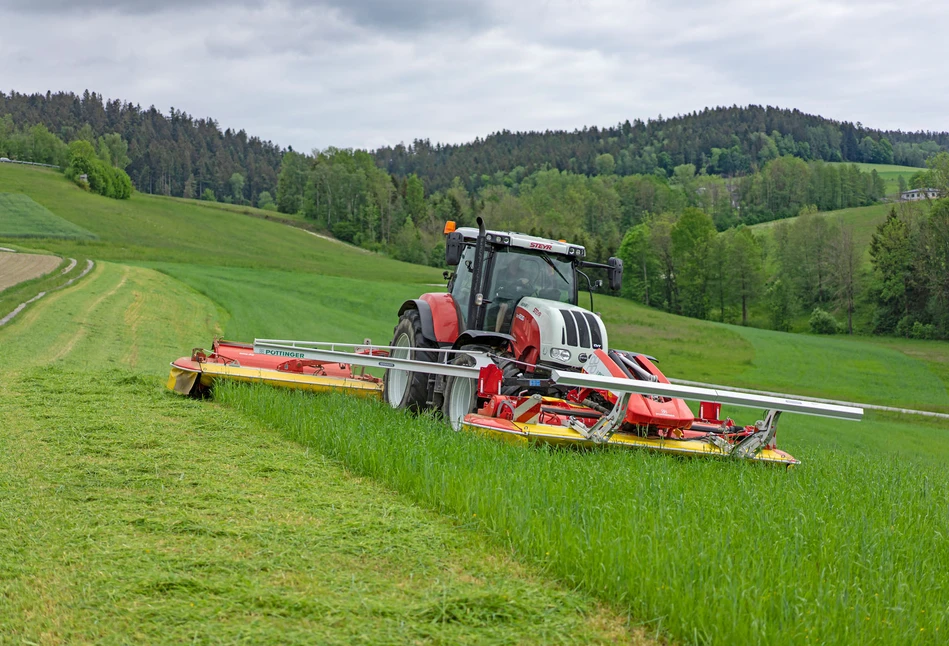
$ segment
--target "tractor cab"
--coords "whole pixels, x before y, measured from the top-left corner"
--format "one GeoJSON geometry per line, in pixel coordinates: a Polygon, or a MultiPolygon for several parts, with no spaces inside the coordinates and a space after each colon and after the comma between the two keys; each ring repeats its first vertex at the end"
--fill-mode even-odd
{"type": "MultiPolygon", "coordinates": [[[[607,265],[585,261],[585,247],[560,240],[552,240],[511,232],[486,231],[479,217],[479,228],[455,228],[452,221],[446,225],[446,263],[457,268],[449,283],[449,290],[458,312],[459,328],[510,333],[518,303],[526,297],[577,307],[579,279],[586,276],[580,267],[598,267],[607,269],[611,288],[617,289],[621,280],[622,262],[612,257],[607,265]]],[[[591,289],[600,282],[590,282],[587,277],[587,287],[591,289]]]]}
{"type": "MultiPolygon", "coordinates": [[[[483,260],[480,264],[480,289],[474,293],[471,288],[476,281],[476,248],[474,244],[465,247],[449,285],[449,291],[459,310],[459,321],[465,329],[480,329],[505,333],[510,331],[515,307],[522,298],[534,297],[573,305],[577,304],[577,273],[573,260],[558,254],[540,251],[509,243],[491,244],[487,245],[483,260]],[[478,314],[484,312],[479,321],[478,314]],[[477,302],[479,294],[481,303],[477,302]]],[[[515,236],[509,234],[495,234],[490,236],[510,240],[515,236]]],[[[573,247],[582,253],[583,247],[573,247]]]]}

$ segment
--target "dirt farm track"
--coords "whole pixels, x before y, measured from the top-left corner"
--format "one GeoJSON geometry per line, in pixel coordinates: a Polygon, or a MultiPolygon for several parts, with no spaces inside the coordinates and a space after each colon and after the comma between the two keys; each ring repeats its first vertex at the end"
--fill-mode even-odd
{"type": "Polygon", "coordinates": [[[39,277],[52,271],[60,264],[61,260],[58,256],[0,252],[0,292],[21,282],[39,277]]]}

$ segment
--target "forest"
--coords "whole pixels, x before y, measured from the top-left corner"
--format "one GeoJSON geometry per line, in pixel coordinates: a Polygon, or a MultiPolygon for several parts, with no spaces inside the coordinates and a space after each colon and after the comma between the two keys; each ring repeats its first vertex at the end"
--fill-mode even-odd
{"type": "Polygon", "coordinates": [[[517,132],[501,131],[465,144],[432,144],[429,140],[417,139],[410,144],[379,148],[373,154],[379,166],[400,177],[414,173],[421,177],[429,190],[443,190],[458,176],[469,190],[482,186],[494,173],[523,168],[526,175],[545,167],[587,175],[608,174],[628,175],[662,173],[669,177],[676,166],[692,163],[698,171],[730,177],[747,173],[780,156],[792,155],[806,161],[883,163],[923,167],[926,160],[939,152],[949,150],[949,133],[884,131],[864,127],[861,123],[840,122],[794,110],[751,105],[711,108],[667,119],[633,120],[608,128],[588,127],[576,131],[517,132]],[[608,153],[614,163],[605,167],[601,157],[608,153]]]}
{"type": "Polygon", "coordinates": [[[121,100],[105,100],[102,95],[87,90],[81,95],[64,92],[40,94],[0,93],[0,124],[8,116],[7,126],[0,125],[0,152],[6,139],[7,158],[38,162],[22,136],[10,136],[9,129],[26,134],[39,124],[66,143],[79,139],[90,141],[112,134],[120,136],[127,144],[128,163],[125,169],[136,190],[147,193],[196,198],[203,195],[256,204],[261,192],[274,193],[283,151],[279,146],[249,135],[242,130],[221,129],[215,119],[194,117],[172,107],[166,116],[153,106],[147,109],[121,100]],[[244,180],[235,198],[233,180],[236,173],[244,180]]]}
{"type": "Polygon", "coordinates": [[[851,231],[834,226],[816,212],[871,205],[884,199],[884,183],[875,170],[866,172],[852,162],[895,163],[920,167],[914,186],[939,186],[940,168],[948,158],[949,134],[876,130],[788,110],[755,106],[710,109],[669,119],[627,122],[614,127],[538,133],[499,132],[463,145],[430,145],[427,141],[370,151],[334,148],[302,153],[218,125],[214,119],[197,119],[172,107],[168,115],[86,91],[82,96],[66,93],[34,95],[0,93],[0,156],[61,166],[71,178],[85,177],[90,189],[114,197],[128,197],[124,174],[137,191],[248,205],[303,216],[339,239],[410,262],[443,266],[442,226],[447,219],[469,226],[480,215],[492,226],[585,244],[590,258],[601,262],[618,253],[628,265],[622,295],[665,310],[694,317],[788,329],[806,324],[812,332],[853,332],[855,311],[871,309],[860,330],[931,338],[949,334],[938,268],[941,209],[900,209],[873,238],[876,248],[925,249],[908,264],[898,265],[906,280],[892,278],[892,253],[872,250],[873,276],[865,275],[851,231]],[[792,224],[777,223],[769,237],[757,234],[748,226],[796,216],[792,224]]]}

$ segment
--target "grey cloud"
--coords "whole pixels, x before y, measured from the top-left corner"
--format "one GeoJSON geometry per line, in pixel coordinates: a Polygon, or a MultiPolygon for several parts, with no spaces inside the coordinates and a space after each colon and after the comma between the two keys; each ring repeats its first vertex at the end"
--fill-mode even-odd
{"type": "Polygon", "coordinates": [[[660,4],[647,0],[490,0],[385,2],[381,0],[260,1],[168,0],[163,5],[109,0],[35,0],[31,14],[0,0],[0,60],[10,61],[0,75],[5,88],[23,92],[92,89],[110,97],[213,117],[221,124],[304,150],[332,145],[370,147],[421,138],[457,143],[501,129],[566,129],[688,112],[708,106],[755,103],[794,108],[878,127],[949,130],[949,91],[941,67],[946,9],[917,0],[865,3],[854,0],[724,0],[724,4],[693,1],[660,4]],[[39,41],[45,42],[41,57],[33,55],[39,41]],[[50,8],[68,6],[76,11],[61,13],[50,8]]]}
{"type": "Polygon", "coordinates": [[[279,0],[275,2],[264,0],[164,0],[160,3],[149,0],[87,0],[83,2],[72,0],[36,0],[25,2],[14,0],[0,0],[0,10],[7,10],[14,13],[43,14],[54,12],[88,13],[100,11],[108,11],[126,15],[150,15],[188,10],[235,8],[262,9],[275,5],[289,6],[292,10],[303,12],[314,9],[329,9],[355,24],[374,29],[391,29],[401,31],[413,31],[443,24],[462,25],[473,29],[484,27],[492,21],[491,13],[485,3],[478,0],[279,0]]]}

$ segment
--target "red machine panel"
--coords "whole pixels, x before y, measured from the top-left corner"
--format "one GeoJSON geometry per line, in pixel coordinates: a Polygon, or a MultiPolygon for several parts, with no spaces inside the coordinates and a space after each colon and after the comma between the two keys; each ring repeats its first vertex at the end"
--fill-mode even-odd
{"type": "Polygon", "coordinates": [[[433,323],[436,340],[440,343],[453,343],[459,336],[458,316],[454,301],[451,295],[446,293],[427,293],[420,296],[420,299],[428,303],[432,311],[433,323]]]}
{"type": "Polygon", "coordinates": [[[516,307],[511,330],[514,340],[514,353],[517,360],[532,364],[537,364],[540,358],[541,338],[540,331],[534,316],[524,308],[516,307]]]}

